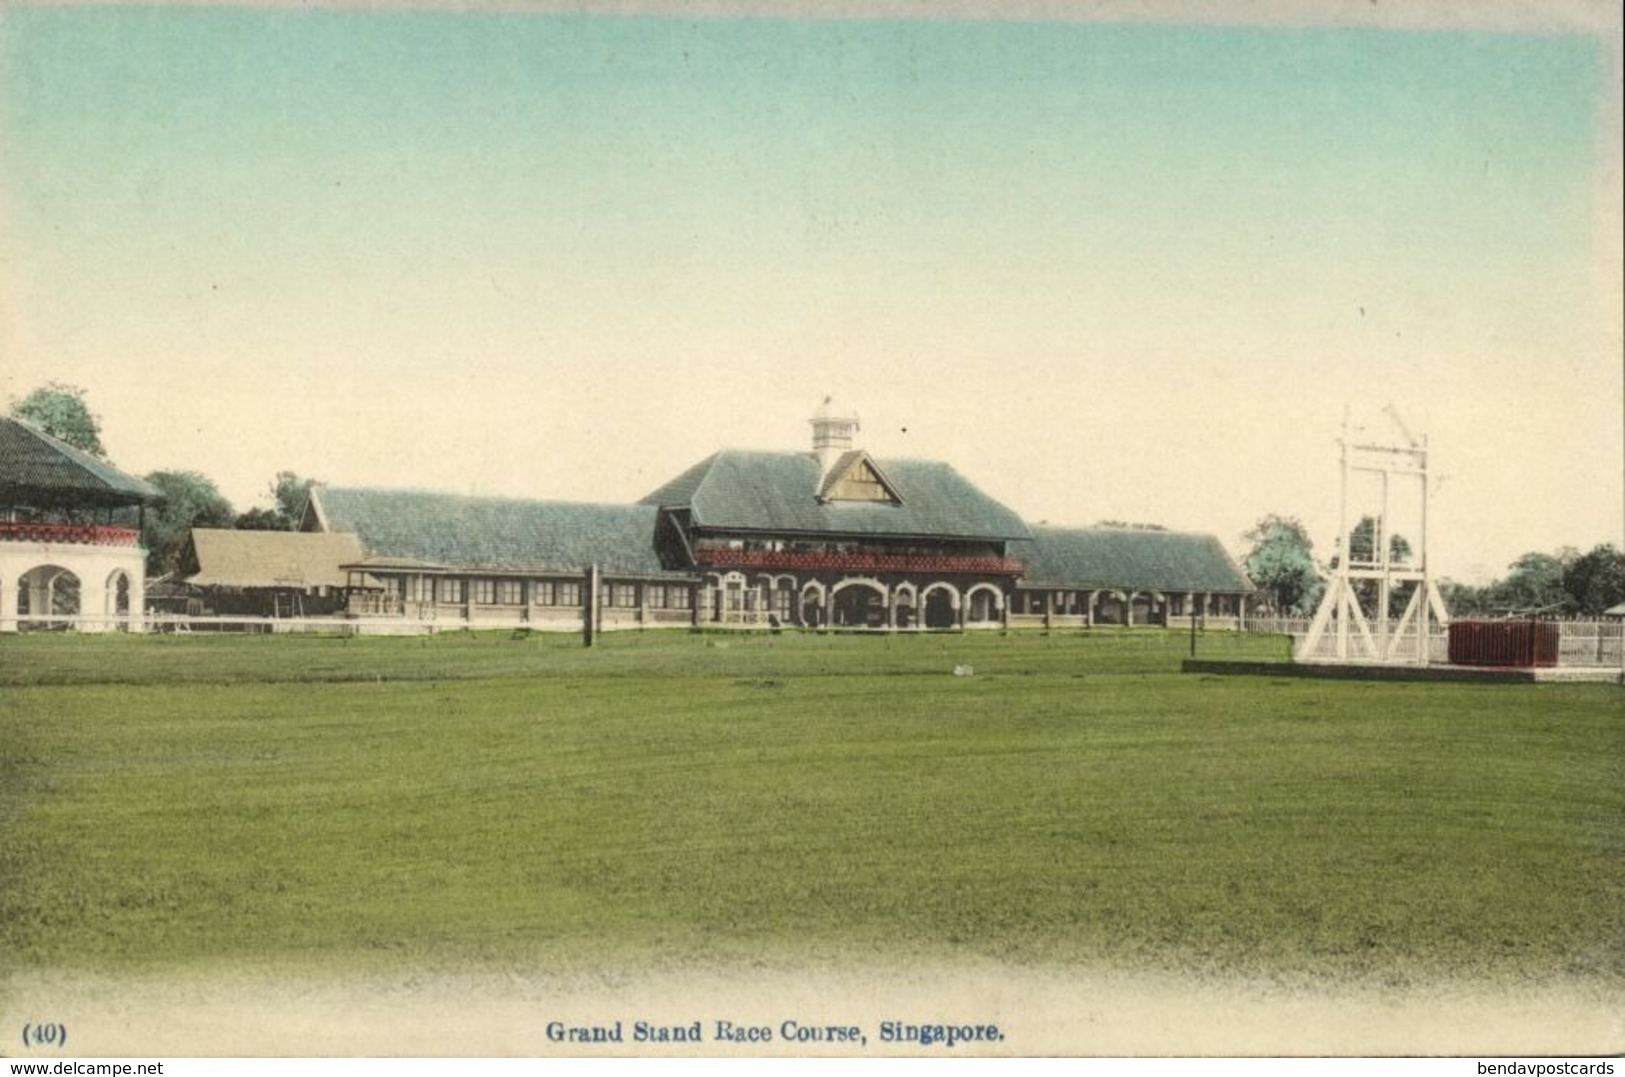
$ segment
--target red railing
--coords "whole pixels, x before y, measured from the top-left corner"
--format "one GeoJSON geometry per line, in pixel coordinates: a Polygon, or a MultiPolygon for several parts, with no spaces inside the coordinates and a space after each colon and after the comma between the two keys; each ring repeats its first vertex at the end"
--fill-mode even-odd
{"type": "Polygon", "coordinates": [[[1024,563],[1016,559],[988,556],[969,556],[864,552],[783,551],[752,551],[703,547],[695,551],[696,560],[701,566],[724,568],[766,568],[845,571],[954,573],[993,575],[1020,575],[1025,569],[1024,563]]]}
{"type": "Polygon", "coordinates": [[[112,526],[0,521],[0,541],[13,541],[111,546],[134,546],[139,544],[140,534],[136,530],[112,526]]]}

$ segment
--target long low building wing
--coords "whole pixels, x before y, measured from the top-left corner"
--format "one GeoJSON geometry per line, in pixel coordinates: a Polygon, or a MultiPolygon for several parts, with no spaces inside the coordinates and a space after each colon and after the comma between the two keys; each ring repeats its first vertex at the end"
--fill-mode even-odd
{"type": "Polygon", "coordinates": [[[1085,590],[1103,589],[1182,593],[1250,594],[1255,588],[1214,535],[1132,528],[1087,528],[1075,529],[1034,526],[1031,541],[1012,543],[1010,550],[1027,564],[1021,587],[1085,590]]]}

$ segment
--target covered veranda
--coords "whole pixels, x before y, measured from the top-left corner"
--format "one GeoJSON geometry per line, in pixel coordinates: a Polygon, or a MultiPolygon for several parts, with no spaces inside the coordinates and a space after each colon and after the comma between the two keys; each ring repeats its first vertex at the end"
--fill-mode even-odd
{"type": "Polygon", "coordinates": [[[0,633],[39,629],[73,629],[81,631],[141,630],[143,623],[145,552],[140,545],[145,506],[158,499],[159,491],[24,421],[0,417],[0,633]]]}

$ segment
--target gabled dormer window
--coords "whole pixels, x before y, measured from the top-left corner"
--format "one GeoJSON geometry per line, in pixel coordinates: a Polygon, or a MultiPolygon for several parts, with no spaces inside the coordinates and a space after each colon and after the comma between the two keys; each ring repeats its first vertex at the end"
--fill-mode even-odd
{"type": "Polygon", "coordinates": [[[829,470],[818,496],[821,502],[848,501],[901,504],[902,500],[895,488],[864,450],[855,450],[844,454],[829,470]]]}

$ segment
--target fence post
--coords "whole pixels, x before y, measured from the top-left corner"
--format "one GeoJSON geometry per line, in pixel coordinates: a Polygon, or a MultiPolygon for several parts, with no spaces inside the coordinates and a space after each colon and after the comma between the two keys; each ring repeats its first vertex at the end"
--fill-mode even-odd
{"type": "Polygon", "coordinates": [[[588,648],[593,645],[598,626],[600,612],[599,603],[599,568],[596,563],[587,568],[584,575],[583,616],[583,645],[588,648]]]}

